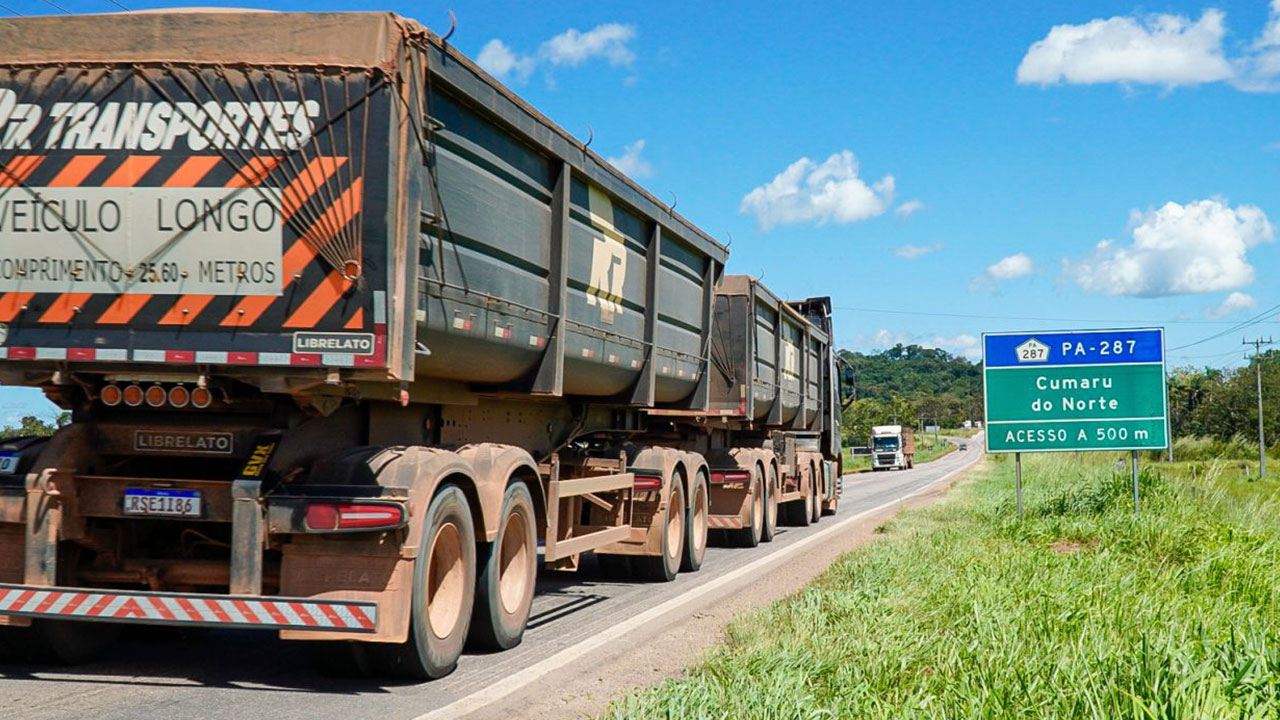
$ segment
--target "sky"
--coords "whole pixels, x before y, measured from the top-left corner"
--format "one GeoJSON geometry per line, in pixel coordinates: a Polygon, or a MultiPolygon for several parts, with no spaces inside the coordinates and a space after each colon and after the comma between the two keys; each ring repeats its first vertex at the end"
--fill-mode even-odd
{"type": "MultiPolygon", "coordinates": [[[[1165,326],[1169,364],[1236,366],[1245,361],[1241,339],[1280,334],[1277,229],[1280,219],[1280,2],[1133,2],[764,3],[501,3],[455,0],[451,5],[380,3],[443,33],[457,16],[452,42],[551,118],[603,155],[708,233],[731,245],[728,272],[755,275],[782,297],[832,296],[838,346],[866,351],[914,341],[978,360],[982,332],[1096,327],[1165,326]]],[[[164,7],[132,0],[0,0],[0,14],[48,14],[164,7]]],[[[370,5],[322,0],[260,4],[274,10],[357,10],[370,5]]],[[[15,396],[0,392],[0,422],[15,396]]]]}

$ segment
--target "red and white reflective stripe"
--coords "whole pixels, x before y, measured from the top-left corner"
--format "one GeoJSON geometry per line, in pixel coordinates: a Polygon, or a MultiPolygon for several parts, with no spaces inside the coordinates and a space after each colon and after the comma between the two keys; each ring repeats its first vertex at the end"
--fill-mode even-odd
{"type": "Polygon", "coordinates": [[[376,630],[377,604],[338,601],[160,593],[130,593],[84,589],[38,588],[16,585],[0,585],[0,615],[16,615],[125,622],[219,626],[255,627],[267,629],[301,629],[372,633],[376,630]]]}
{"type": "Polygon", "coordinates": [[[714,529],[742,529],[744,526],[742,519],[735,516],[721,516],[711,515],[708,519],[709,528],[714,529]]]}

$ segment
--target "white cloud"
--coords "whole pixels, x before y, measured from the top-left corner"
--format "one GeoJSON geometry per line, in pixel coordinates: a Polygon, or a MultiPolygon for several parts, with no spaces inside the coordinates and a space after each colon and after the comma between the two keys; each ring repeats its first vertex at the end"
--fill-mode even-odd
{"type": "Polygon", "coordinates": [[[646,178],[652,175],[653,169],[651,163],[641,155],[646,145],[646,140],[642,138],[631,144],[625,146],[621,156],[607,158],[608,162],[623,173],[634,178],[646,178]]]}
{"type": "Polygon", "coordinates": [[[1219,304],[1206,310],[1206,316],[1212,319],[1220,319],[1244,310],[1254,309],[1257,305],[1257,300],[1249,294],[1236,291],[1231,293],[1219,304]]]}
{"type": "Polygon", "coordinates": [[[1030,274],[1034,268],[1033,260],[1023,252],[1006,257],[986,267],[986,275],[994,279],[1013,279],[1030,274]]]}
{"type": "Polygon", "coordinates": [[[986,267],[983,273],[971,279],[969,286],[971,292],[982,290],[994,290],[998,281],[1015,279],[1031,274],[1035,268],[1033,260],[1024,253],[1018,253],[1005,257],[986,267]]]}
{"type": "MultiPolygon", "coordinates": [[[[535,53],[525,55],[516,52],[496,37],[485,43],[475,61],[484,69],[501,80],[523,83],[540,67],[576,67],[596,58],[603,59],[611,66],[631,66],[636,56],[628,44],[636,37],[635,26],[607,22],[585,32],[574,29],[569,29],[543,42],[535,53]]],[[[548,72],[548,83],[554,86],[554,82],[548,72]]]]}
{"type": "Polygon", "coordinates": [[[1234,84],[1240,89],[1250,91],[1274,91],[1280,89],[1280,0],[1272,0],[1267,23],[1249,48],[1249,52],[1236,62],[1238,76],[1234,84]]]}
{"type": "Polygon", "coordinates": [[[930,253],[942,250],[946,246],[941,241],[926,245],[920,245],[906,244],[895,248],[894,253],[896,256],[907,259],[914,259],[930,253]]]}
{"type": "Polygon", "coordinates": [[[919,199],[912,199],[899,204],[895,209],[895,214],[901,217],[907,217],[926,208],[925,204],[919,199]]]}
{"type": "Polygon", "coordinates": [[[601,24],[585,33],[575,29],[569,29],[545,42],[541,48],[540,55],[553,65],[577,66],[592,58],[603,57],[613,66],[628,66],[636,59],[634,53],[627,45],[635,36],[637,30],[632,26],[615,23],[601,24]]]}
{"type": "Polygon", "coordinates": [[[1059,25],[1052,28],[1046,37],[1032,44],[1017,69],[1017,83],[1022,84],[1055,85],[1060,83],[1085,84],[1114,82],[1163,85],[1169,87],[1227,80],[1233,76],[1233,69],[1223,53],[1222,43],[1226,30],[1224,12],[1209,8],[1194,22],[1182,15],[1154,14],[1144,18],[1118,17],[1095,19],[1082,25],[1059,25]]]}
{"type": "Polygon", "coordinates": [[[805,156],[794,162],[769,182],[750,191],[741,201],[740,212],[754,215],[761,229],[766,231],[777,225],[806,222],[847,224],[880,215],[893,203],[894,182],[893,175],[887,175],[869,185],[858,176],[858,162],[852,152],[845,150],[831,156],[819,165],[805,156]]]}
{"type": "Polygon", "coordinates": [[[923,335],[901,331],[893,331],[882,327],[872,336],[859,336],[854,340],[854,345],[879,349],[889,349],[899,344],[904,345],[913,344],[942,349],[955,355],[962,356],[970,360],[980,359],[982,351],[980,338],[972,334],[962,333],[952,336],[936,335],[923,335]]]}
{"type": "Polygon", "coordinates": [[[1206,199],[1182,205],[1170,201],[1157,210],[1131,212],[1132,244],[1121,247],[1110,239],[1099,242],[1091,256],[1080,261],[1065,263],[1066,272],[1085,290],[1110,295],[1153,297],[1239,289],[1253,282],[1256,273],[1247,256],[1248,251],[1259,244],[1273,240],[1273,229],[1264,212],[1256,206],[1240,205],[1233,209],[1222,199],[1206,199]]]}
{"type": "Polygon", "coordinates": [[[538,64],[535,58],[528,56],[520,56],[515,53],[499,39],[495,38],[487,42],[482,48],[476,59],[477,64],[491,74],[500,79],[505,80],[512,78],[520,82],[526,81],[538,64]]]}

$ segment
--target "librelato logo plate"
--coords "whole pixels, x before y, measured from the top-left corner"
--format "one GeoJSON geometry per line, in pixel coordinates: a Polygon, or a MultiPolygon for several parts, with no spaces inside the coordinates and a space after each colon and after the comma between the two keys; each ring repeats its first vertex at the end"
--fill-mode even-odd
{"type": "Polygon", "coordinates": [[[134,451],[194,454],[229,455],[234,452],[234,438],[231,433],[215,432],[188,432],[137,430],[134,436],[134,451]]]}

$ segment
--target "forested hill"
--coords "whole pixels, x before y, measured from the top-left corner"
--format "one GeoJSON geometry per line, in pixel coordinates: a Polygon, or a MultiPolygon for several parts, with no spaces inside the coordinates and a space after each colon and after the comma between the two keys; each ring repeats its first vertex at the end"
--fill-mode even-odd
{"type": "Polygon", "coordinates": [[[892,423],[919,426],[923,420],[928,424],[938,423],[948,427],[958,426],[965,420],[980,420],[983,416],[981,364],[936,348],[900,344],[881,352],[867,354],[842,350],[839,355],[853,366],[857,402],[846,412],[844,425],[846,438],[863,438],[871,425],[892,423]]]}

